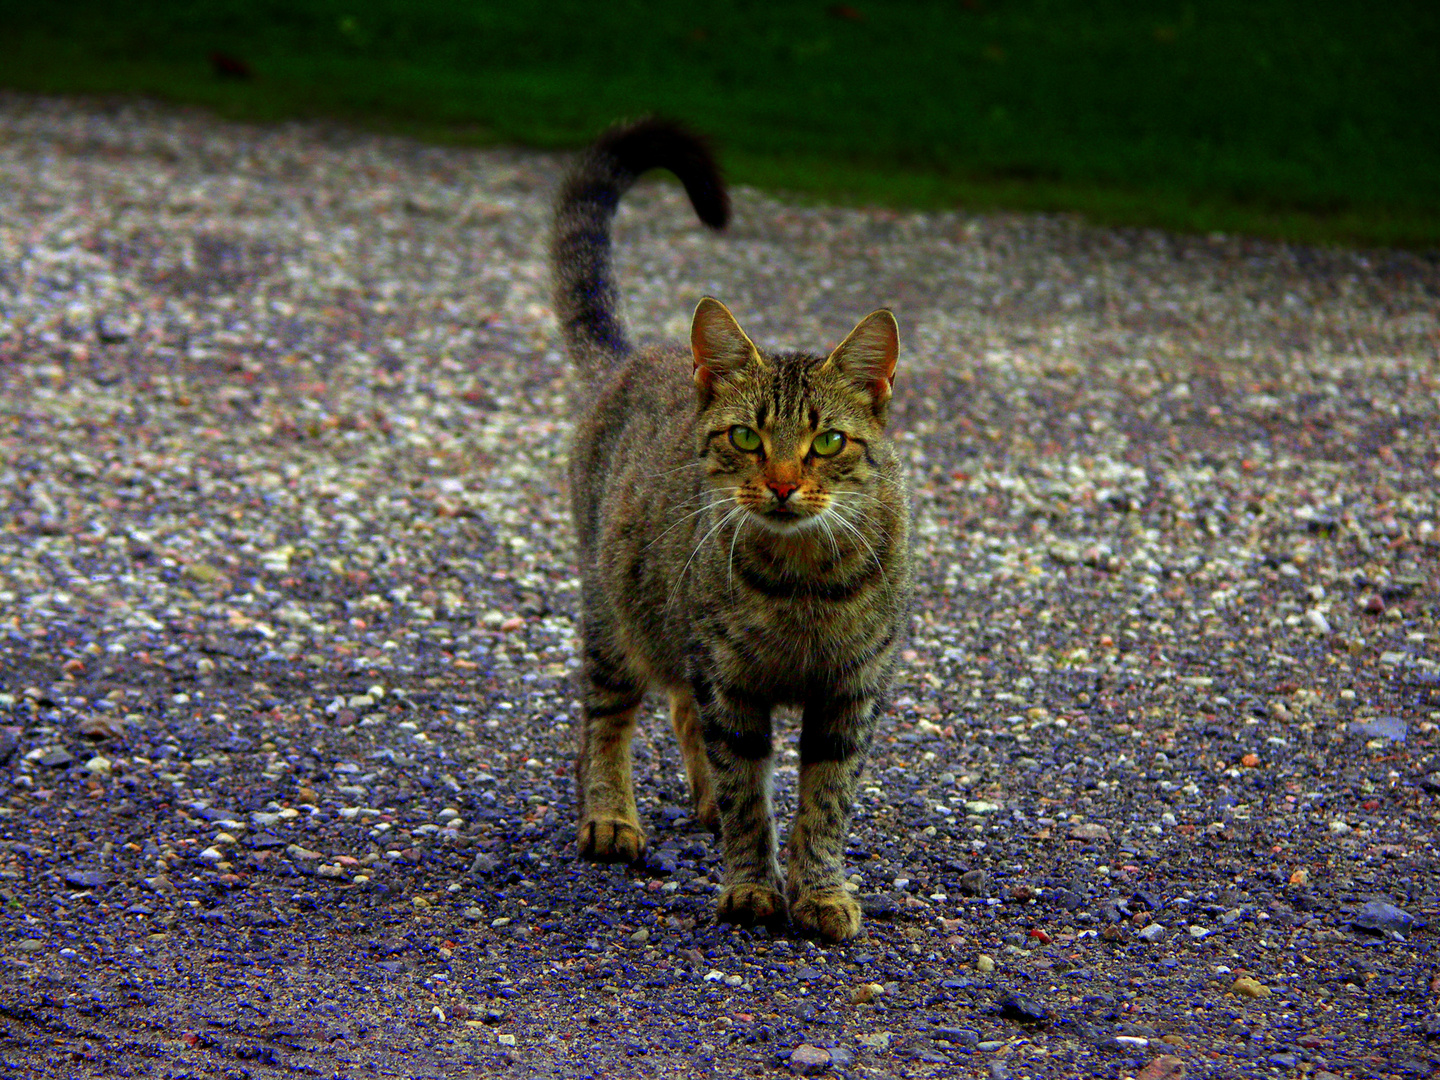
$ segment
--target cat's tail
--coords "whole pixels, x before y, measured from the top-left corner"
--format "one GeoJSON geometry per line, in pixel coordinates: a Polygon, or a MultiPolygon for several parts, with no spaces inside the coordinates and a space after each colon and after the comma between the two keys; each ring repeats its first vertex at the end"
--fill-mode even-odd
{"type": "Polygon", "coordinates": [[[552,247],[554,303],[569,354],[588,382],[605,371],[631,348],[617,314],[617,292],[613,277],[610,234],[613,217],[620,199],[640,175],[654,168],[668,169],[680,179],[701,222],[715,229],[723,228],[729,218],[729,203],[721,173],[708,145],[699,137],[673,121],[651,118],[610,129],[582,155],[561,190],[556,209],[552,247]]]}

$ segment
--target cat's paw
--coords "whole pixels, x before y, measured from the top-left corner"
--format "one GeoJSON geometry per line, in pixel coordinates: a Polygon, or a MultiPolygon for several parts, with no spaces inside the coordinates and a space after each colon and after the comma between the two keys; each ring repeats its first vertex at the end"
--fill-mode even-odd
{"type": "Polygon", "coordinates": [[[775,888],[768,884],[753,882],[741,882],[726,887],[721,893],[717,903],[717,918],[721,921],[744,925],[757,924],[771,924],[783,922],[786,915],[786,906],[782,894],[775,888]]]}
{"type": "Polygon", "coordinates": [[[791,920],[800,931],[818,936],[829,942],[839,942],[855,937],[860,931],[861,914],[859,904],[845,892],[825,892],[812,894],[800,898],[790,907],[791,920]]]}
{"type": "Polygon", "coordinates": [[[637,863],[642,859],[645,849],[645,839],[637,824],[623,819],[587,819],[580,824],[577,840],[579,854],[584,859],[601,862],[620,862],[637,863]]]}

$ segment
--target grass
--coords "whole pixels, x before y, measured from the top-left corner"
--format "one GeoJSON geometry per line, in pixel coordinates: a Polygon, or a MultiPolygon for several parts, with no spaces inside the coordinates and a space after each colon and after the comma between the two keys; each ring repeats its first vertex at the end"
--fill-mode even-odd
{"type": "Polygon", "coordinates": [[[226,116],[261,121],[324,115],[444,141],[576,146],[615,118],[660,110],[713,134],[735,180],[826,198],[917,206],[1077,211],[1099,222],[1248,233],[1298,240],[1440,248],[1440,6],[1424,0],[1372,6],[1300,0],[1077,4],[1029,0],[856,0],[854,4],[722,1],[696,6],[626,0],[516,4],[466,0],[195,0],[191,3],[0,0],[0,86],[47,93],[139,95],[204,106],[226,116]]]}

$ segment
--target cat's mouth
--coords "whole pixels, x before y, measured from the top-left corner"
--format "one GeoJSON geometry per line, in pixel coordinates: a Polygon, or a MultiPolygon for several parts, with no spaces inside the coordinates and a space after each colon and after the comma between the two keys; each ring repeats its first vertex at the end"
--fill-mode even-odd
{"type": "Polygon", "coordinates": [[[787,533],[802,530],[816,523],[818,515],[795,507],[783,506],[772,506],[763,510],[758,511],[756,515],[763,526],[777,533],[787,533]]]}

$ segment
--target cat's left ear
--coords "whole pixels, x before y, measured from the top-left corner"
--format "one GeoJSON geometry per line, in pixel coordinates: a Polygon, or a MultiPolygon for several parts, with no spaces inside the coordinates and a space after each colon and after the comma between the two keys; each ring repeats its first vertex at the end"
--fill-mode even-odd
{"type": "Polygon", "coordinates": [[[709,401],[716,383],[742,378],[747,368],[764,366],[758,351],[725,305],[711,297],[705,297],[698,304],[693,317],[691,335],[694,380],[702,401],[709,401]]]}
{"type": "Polygon", "coordinates": [[[898,357],[898,326],[894,315],[888,309],[879,309],[863,319],[827,358],[826,365],[833,366],[857,389],[868,395],[877,416],[882,416],[891,397],[893,377],[898,357]]]}

